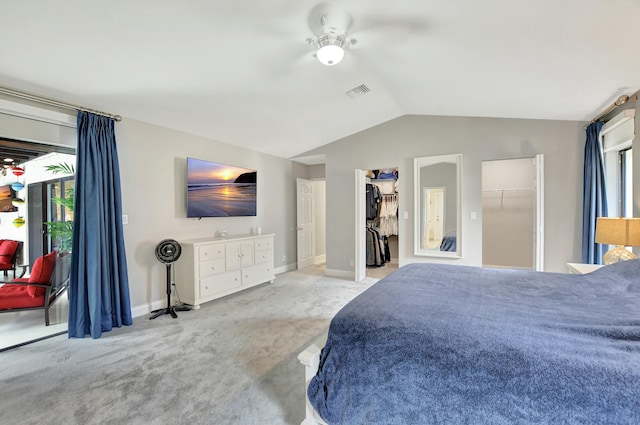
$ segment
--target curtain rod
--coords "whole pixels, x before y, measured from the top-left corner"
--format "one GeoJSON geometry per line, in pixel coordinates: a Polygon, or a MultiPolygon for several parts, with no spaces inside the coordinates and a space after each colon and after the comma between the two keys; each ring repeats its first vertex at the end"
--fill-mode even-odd
{"type": "Polygon", "coordinates": [[[122,117],[119,115],[115,115],[68,103],[36,95],[18,91],[16,90],[0,86],[0,94],[3,94],[23,99],[29,100],[48,105],[78,111],[90,112],[91,113],[111,118],[117,121],[121,121],[122,117]]]}
{"type": "Polygon", "coordinates": [[[589,124],[584,126],[585,130],[589,125],[597,122],[611,112],[617,108],[625,104],[630,100],[637,101],[637,95],[630,97],[627,95],[620,95],[618,99],[603,112],[595,118],[590,121],[589,124]]]}

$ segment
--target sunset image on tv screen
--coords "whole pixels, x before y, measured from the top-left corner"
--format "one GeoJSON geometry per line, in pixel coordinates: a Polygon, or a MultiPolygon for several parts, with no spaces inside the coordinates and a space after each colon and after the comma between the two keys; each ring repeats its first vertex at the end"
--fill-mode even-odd
{"type": "Polygon", "coordinates": [[[254,170],[201,160],[187,158],[187,217],[194,217],[256,216],[256,193],[257,184],[256,180],[257,172],[254,170]]]}

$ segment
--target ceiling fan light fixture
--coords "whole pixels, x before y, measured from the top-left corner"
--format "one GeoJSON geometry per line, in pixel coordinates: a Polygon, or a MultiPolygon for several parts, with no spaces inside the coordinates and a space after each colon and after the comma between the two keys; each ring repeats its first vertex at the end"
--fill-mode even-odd
{"type": "Polygon", "coordinates": [[[318,40],[318,49],[316,53],[317,58],[323,65],[332,66],[337,64],[344,58],[344,51],[343,47],[346,40],[341,36],[329,35],[325,35],[318,40]]]}

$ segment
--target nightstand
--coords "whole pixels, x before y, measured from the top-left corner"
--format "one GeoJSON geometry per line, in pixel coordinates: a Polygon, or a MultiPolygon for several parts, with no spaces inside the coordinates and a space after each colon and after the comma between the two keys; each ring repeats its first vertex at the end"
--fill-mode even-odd
{"type": "Polygon", "coordinates": [[[567,266],[571,274],[584,274],[592,272],[604,266],[602,265],[595,264],[573,263],[567,263],[567,266]]]}

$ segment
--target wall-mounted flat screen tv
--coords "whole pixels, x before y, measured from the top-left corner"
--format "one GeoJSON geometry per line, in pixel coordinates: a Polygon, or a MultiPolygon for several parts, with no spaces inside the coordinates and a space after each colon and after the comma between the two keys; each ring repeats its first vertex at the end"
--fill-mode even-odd
{"type": "Polygon", "coordinates": [[[14,212],[18,210],[17,207],[13,206],[12,202],[15,197],[15,193],[10,185],[0,186],[0,212],[14,212]]]}
{"type": "Polygon", "coordinates": [[[256,216],[257,194],[257,174],[256,170],[249,169],[213,162],[191,158],[187,158],[187,217],[193,218],[208,217],[256,216]]]}

